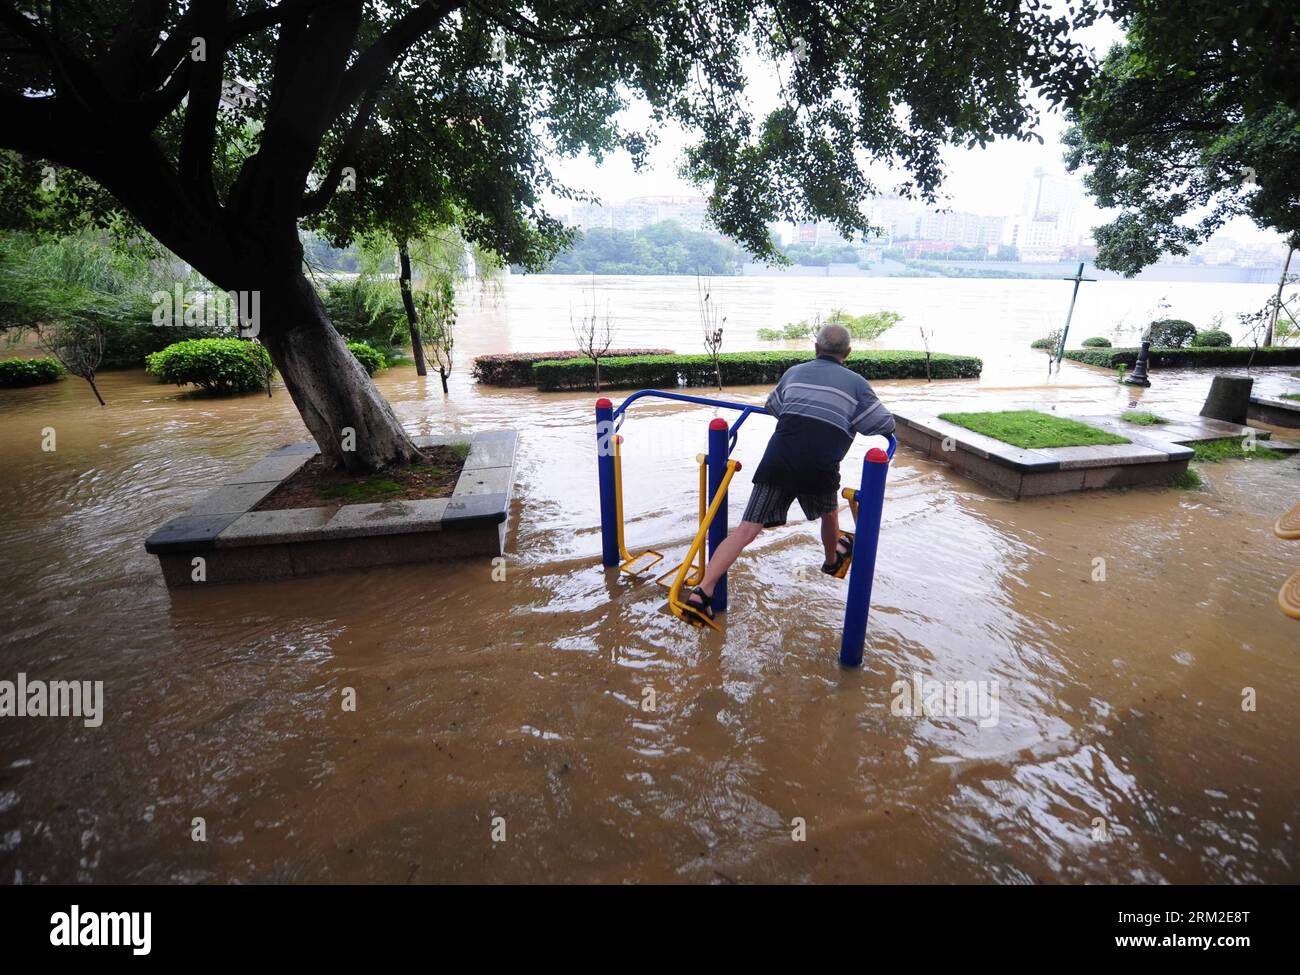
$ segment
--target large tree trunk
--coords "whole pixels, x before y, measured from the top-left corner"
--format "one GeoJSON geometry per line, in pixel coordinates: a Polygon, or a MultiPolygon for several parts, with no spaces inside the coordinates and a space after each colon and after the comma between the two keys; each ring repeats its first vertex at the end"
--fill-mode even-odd
{"type": "Polygon", "coordinates": [[[408,242],[401,239],[398,243],[400,266],[399,282],[403,305],[407,316],[410,336],[417,374],[422,377],[427,375],[427,368],[419,328],[418,316],[413,299],[412,286],[412,273],[408,242]]]}
{"type": "Polygon", "coordinates": [[[363,472],[417,459],[420,455],[395,414],[328,319],[312,284],[300,273],[263,291],[259,333],[304,421],[323,454],[350,471],[363,472]]]}
{"type": "Polygon", "coordinates": [[[1217,375],[1213,378],[1211,388],[1199,415],[1241,425],[1247,423],[1253,379],[1249,377],[1217,375]]]}

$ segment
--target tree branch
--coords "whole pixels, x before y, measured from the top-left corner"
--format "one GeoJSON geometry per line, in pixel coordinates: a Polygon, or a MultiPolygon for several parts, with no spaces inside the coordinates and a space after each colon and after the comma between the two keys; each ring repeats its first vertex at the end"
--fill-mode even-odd
{"type": "Polygon", "coordinates": [[[366,94],[352,122],[341,146],[327,173],[326,177],[318,189],[304,197],[299,213],[300,217],[318,213],[326,207],[337,189],[346,163],[355,151],[368,122],[379,93],[388,80],[386,75],[378,85],[371,88],[366,94]]]}
{"type": "Polygon", "coordinates": [[[427,0],[397,19],[394,25],[358,56],[344,74],[330,117],[335,120],[384,77],[396,62],[423,36],[454,10],[462,6],[463,0],[445,0],[439,3],[427,0]]]}
{"type": "Polygon", "coordinates": [[[205,42],[204,59],[193,63],[190,72],[189,99],[184,121],[179,158],[179,175],[183,184],[200,200],[215,209],[218,205],[213,180],[213,158],[216,122],[222,88],[226,47],[224,34],[226,5],[225,0],[196,0],[193,7],[201,11],[195,25],[205,42]]]}

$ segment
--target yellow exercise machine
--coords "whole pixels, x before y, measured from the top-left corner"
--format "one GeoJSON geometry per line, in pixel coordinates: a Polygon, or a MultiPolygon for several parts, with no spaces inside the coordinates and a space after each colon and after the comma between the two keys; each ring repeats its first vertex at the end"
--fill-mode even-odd
{"type": "MultiPolygon", "coordinates": [[[[699,499],[697,531],[683,561],[658,577],[657,581],[669,587],[669,606],[675,616],[694,625],[706,624],[716,629],[720,629],[714,621],[690,607],[681,597],[682,588],[697,586],[703,579],[706,567],[706,543],[710,527],[719,510],[733,475],[741,466],[739,461],[728,460],[725,475],[711,502],[707,499],[707,455],[700,453],[696,458],[699,471],[699,499]]],[[[650,549],[633,554],[626,547],[624,529],[621,456],[622,436],[614,434],[613,441],[615,500],[618,548],[622,561],[618,569],[638,578],[663,559],[663,553],[650,549]]]]}
{"type": "MultiPolygon", "coordinates": [[[[704,547],[709,533],[709,529],[726,495],[731,479],[741,467],[740,461],[728,459],[724,476],[707,509],[701,518],[698,529],[685,558],[679,566],[669,592],[669,608],[676,617],[693,625],[705,625],[720,631],[718,624],[706,614],[697,611],[682,599],[682,590],[688,583],[688,576],[695,580],[689,585],[696,586],[703,577],[705,565],[704,547]]],[[[701,487],[703,488],[704,464],[702,460],[701,467],[701,487]]]]}
{"type": "MultiPolygon", "coordinates": [[[[753,413],[768,413],[762,406],[645,388],[630,395],[616,410],[611,400],[601,396],[594,405],[602,565],[640,576],[663,558],[662,553],[648,549],[634,555],[626,549],[623,520],[620,422],[628,407],[640,398],[651,397],[737,411],[740,415],[732,425],[717,415],[709,421],[708,454],[697,457],[700,472],[699,517],[696,533],[683,561],[657,580],[669,584],[669,607],[674,616],[693,625],[721,630],[717,623],[682,599],[684,589],[702,584],[709,557],[726,539],[728,531],[727,496],[729,485],[740,464],[730,459],[741,424],[753,413]]],[[[880,529],[886,476],[897,442],[890,436],[887,450],[872,447],[864,457],[861,488],[844,492],[855,519],[854,531],[841,533],[854,540],[854,550],[837,575],[849,578],[839,662],[844,666],[861,666],[880,529]]],[[[725,613],[728,607],[727,574],[720,574],[712,593],[711,607],[715,613],[725,613]]]]}

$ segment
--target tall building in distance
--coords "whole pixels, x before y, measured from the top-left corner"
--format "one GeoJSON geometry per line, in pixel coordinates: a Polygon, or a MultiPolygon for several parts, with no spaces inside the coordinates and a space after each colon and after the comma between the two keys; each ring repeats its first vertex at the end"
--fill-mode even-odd
{"type": "Polygon", "coordinates": [[[1081,217],[1090,208],[1080,182],[1074,178],[1052,175],[1040,167],[1035,169],[1025,188],[1021,212],[1009,222],[1005,242],[1017,248],[1021,261],[1061,261],[1067,250],[1079,247],[1089,228],[1081,226],[1081,217]]]}
{"type": "Polygon", "coordinates": [[[685,195],[681,196],[662,195],[633,197],[619,203],[597,204],[591,203],[574,205],[570,223],[584,230],[598,228],[621,230],[636,230],[670,219],[691,230],[707,230],[705,197],[685,195]]]}

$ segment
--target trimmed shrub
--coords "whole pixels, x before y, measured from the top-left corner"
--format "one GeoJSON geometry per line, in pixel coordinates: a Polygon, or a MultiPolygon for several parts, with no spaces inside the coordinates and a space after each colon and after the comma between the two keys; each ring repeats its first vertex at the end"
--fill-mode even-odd
{"type": "Polygon", "coordinates": [[[1045,337],[1034,340],[1030,344],[1030,348],[1037,350],[1053,350],[1057,347],[1059,340],[1051,337],[1045,337]]]}
{"type": "Polygon", "coordinates": [[[887,310],[855,316],[850,315],[843,309],[833,309],[824,320],[802,321],[788,324],[779,329],[773,328],[759,328],[756,335],[762,341],[801,340],[813,338],[819,326],[827,324],[841,324],[847,329],[852,339],[869,341],[877,338],[902,320],[902,314],[887,310]]]}
{"type": "MultiPolygon", "coordinates": [[[[679,386],[709,386],[715,384],[713,360],[707,355],[651,355],[601,359],[601,389],[650,388],[673,388],[679,386]]],[[[773,384],[790,367],[813,358],[813,352],[763,352],[723,353],[719,358],[729,385],[773,384]]],[[[852,354],[844,365],[868,379],[923,379],[927,376],[925,352],[908,350],[870,350],[852,354]]],[[[533,376],[540,391],[595,389],[595,367],[590,359],[572,358],[567,360],[538,362],[533,367],[533,376]]],[[[930,357],[930,376],[936,379],[979,378],[983,362],[975,357],[933,353],[930,357]]]]}
{"type": "MultiPolygon", "coordinates": [[[[544,361],[561,361],[583,357],[583,353],[575,351],[532,353],[528,352],[482,355],[474,359],[472,373],[477,382],[487,385],[506,387],[521,387],[535,384],[532,369],[534,363],[544,361]]],[[[612,349],[606,354],[611,357],[654,355],[672,355],[674,350],[662,348],[631,348],[627,349],[612,349]]],[[[604,367],[605,357],[602,357],[602,372],[604,367]]]]}
{"type": "Polygon", "coordinates": [[[346,346],[364,368],[368,375],[372,376],[378,371],[387,366],[387,359],[383,353],[366,343],[349,341],[346,346]]]}
{"type": "Polygon", "coordinates": [[[1216,329],[1211,329],[1196,333],[1191,342],[1191,346],[1197,348],[1222,348],[1231,347],[1232,341],[1230,334],[1224,331],[1216,329]]]}
{"type": "Polygon", "coordinates": [[[1196,334],[1196,328],[1192,323],[1182,320],[1165,318],[1152,322],[1149,331],[1149,335],[1152,348],[1168,348],[1172,349],[1185,348],[1191,343],[1196,334]]]}
{"type": "Polygon", "coordinates": [[[1113,345],[1109,340],[1103,337],[1096,336],[1084,339],[1081,346],[1092,348],[1109,348],[1113,345]]]}
{"type": "MultiPolygon", "coordinates": [[[[1274,346],[1255,349],[1248,347],[1169,349],[1151,348],[1149,358],[1150,366],[1157,368],[1206,368],[1245,365],[1253,360],[1253,365],[1300,365],[1300,347],[1283,347],[1274,346]]],[[[1122,365],[1130,369],[1135,365],[1139,350],[1135,348],[1115,348],[1111,349],[1088,349],[1066,350],[1065,358],[1085,364],[1113,370],[1122,365]]]]}
{"type": "Polygon", "coordinates": [[[65,370],[57,360],[51,357],[39,357],[37,358],[17,358],[0,360],[0,388],[12,388],[33,386],[56,382],[64,376],[65,370]]]}
{"type": "Polygon", "coordinates": [[[272,366],[269,354],[261,345],[247,340],[228,338],[204,338],[178,342],[148,356],[146,360],[146,371],[162,381],[179,385],[192,384],[208,391],[222,393],[244,393],[264,389],[272,366]]]}

